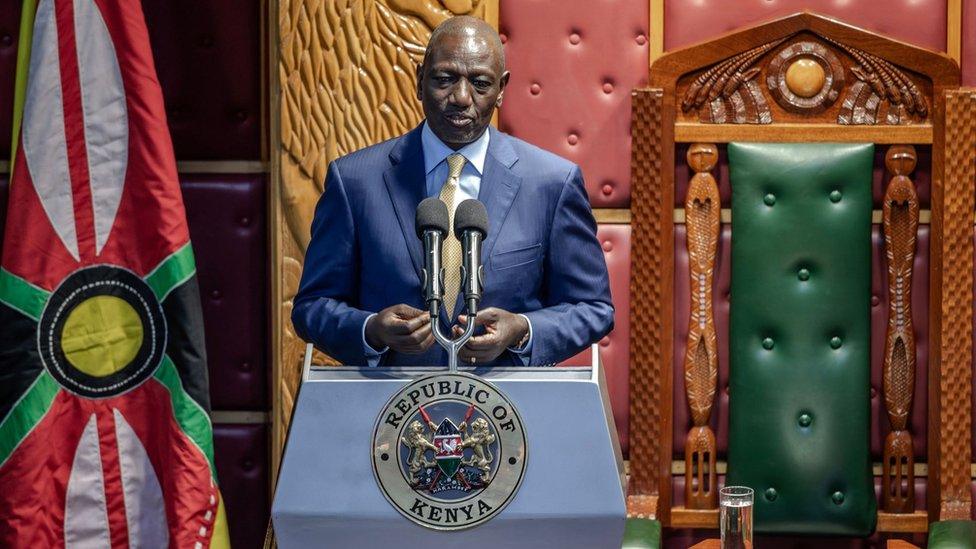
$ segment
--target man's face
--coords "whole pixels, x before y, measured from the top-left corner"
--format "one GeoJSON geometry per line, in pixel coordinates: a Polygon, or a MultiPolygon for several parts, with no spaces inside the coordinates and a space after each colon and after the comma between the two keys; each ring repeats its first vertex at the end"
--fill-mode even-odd
{"type": "Polygon", "coordinates": [[[509,77],[508,72],[504,72],[500,53],[492,48],[490,41],[476,35],[451,35],[440,36],[438,42],[429,46],[424,64],[417,67],[418,98],[422,103],[427,122],[434,134],[450,147],[456,150],[479,138],[490,123],[494,108],[502,104],[503,93],[509,77]]]}

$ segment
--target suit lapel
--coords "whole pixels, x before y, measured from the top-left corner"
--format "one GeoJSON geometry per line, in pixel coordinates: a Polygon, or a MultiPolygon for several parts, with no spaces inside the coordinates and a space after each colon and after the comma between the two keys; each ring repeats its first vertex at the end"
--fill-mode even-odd
{"type": "Polygon", "coordinates": [[[411,260],[419,278],[422,270],[422,243],[416,234],[415,219],[417,207],[426,194],[426,184],[423,155],[421,143],[420,126],[405,135],[397,142],[389,156],[393,165],[384,173],[383,177],[404,237],[411,260]]]}
{"type": "MultiPolygon", "coordinates": [[[[490,138],[478,198],[485,206],[488,216],[488,234],[482,245],[482,265],[486,265],[506,217],[518,192],[522,179],[511,170],[518,158],[507,137],[490,126],[490,138]]],[[[459,298],[452,318],[456,318],[464,308],[463,299],[459,298]]]]}

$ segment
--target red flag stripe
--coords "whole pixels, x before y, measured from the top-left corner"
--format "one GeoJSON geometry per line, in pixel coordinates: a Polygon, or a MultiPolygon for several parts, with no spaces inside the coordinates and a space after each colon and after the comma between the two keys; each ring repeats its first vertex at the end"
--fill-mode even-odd
{"type": "Polygon", "coordinates": [[[75,30],[74,6],[72,0],[55,0],[55,9],[58,32],[58,45],[66,144],[68,153],[67,158],[72,190],[76,231],[81,264],[92,263],[96,254],[94,219],[90,178],[88,153],[86,144],[84,114],[75,30]]]}
{"type": "Polygon", "coordinates": [[[118,445],[114,416],[110,411],[102,409],[96,413],[101,457],[102,461],[105,501],[112,549],[120,548],[125,549],[129,547],[128,540],[129,536],[119,458],[118,445]]]}

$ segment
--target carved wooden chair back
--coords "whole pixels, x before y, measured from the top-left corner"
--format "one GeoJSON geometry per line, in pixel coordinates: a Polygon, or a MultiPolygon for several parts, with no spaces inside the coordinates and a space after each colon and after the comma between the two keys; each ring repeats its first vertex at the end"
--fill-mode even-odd
{"type": "Polygon", "coordinates": [[[672,527],[716,527],[718,475],[723,474],[710,424],[717,393],[719,335],[713,318],[712,287],[717,241],[726,212],[700,206],[722,202],[713,172],[721,145],[730,142],[871,142],[884,154],[887,173],[882,210],[873,215],[883,226],[889,292],[884,367],[883,413],[891,425],[881,470],[884,497],[878,503],[878,531],[925,531],[929,521],[970,517],[974,181],[976,161],[976,93],[959,88],[959,69],[948,56],[918,48],[815,14],[804,12],[738,31],[661,56],[651,67],[650,88],[633,91],[631,338],[630,483],[628,505],[631,516],[655,516],[672,527]],[[672,461],[674,404],[675,224],[685,222],[691,280],[706,279],[705,291],[691,297],[687,346],[682,369],[691,423],[700,447],[686,448],[684,460],[672,461]],[[915,467],[908,415],[913,403],[916,359],[912,315],[928,315],[929,329],[927,416],[927,502],[913,502],[915,467]],[[896,277],[911,277],[919,218],[930,223],[929,311],[911,309],[911,284],[895,284],[896,277]],[[918,156],[916,148],[931,149],[931,211],[920,210],[913,174],[918,156]],[[676,196],[675,166],[686,161],[693,175],[684,196],[676,196]],[[672,505],[673,476],[685,475],[683,506],[672,505]],[[678,147],[687,150],[686,159],[675,157],[678,147]],[[676,198],[686,205],[676,210],[676,198]]]}

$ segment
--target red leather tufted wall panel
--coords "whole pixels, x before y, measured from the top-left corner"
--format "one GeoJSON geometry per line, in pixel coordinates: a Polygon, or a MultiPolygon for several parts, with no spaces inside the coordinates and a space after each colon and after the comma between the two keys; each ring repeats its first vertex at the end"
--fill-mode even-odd
{"type": "Polygon", "coordinates": [[[268,443],[267,427],[263,425],[241,424],[215,424],[214,429],[215,459],[220,489],[225,501],[231,544],[235,549],[248,548],[260,548],[264,538],[269,514],[268,443]]]}
{"type": "Polygon", "coordinates": [[[8,161],[10,157],[10,141],[12,133],[13,96],[16,62],[17,42],[19,34],[19,25],[21,10],[21,2],[17,0],[6,0],[0,10],[0,161],[8,161]]]}
{"type": "MultiPolygon", "coordinates": [[[[912,176],[919,198],[921,208],[926,209],[930,207],[931,184],[931,146],[917,146],[917,167],[912,176]]],[[[676,144],[675,151],[675,207],[683,208],[689,180],[693,174],[689,169],[686,159],[689,144],[676,144]]],[[[881,209],[885,189],[892,176],[885,168],[884,156],[888,146],[880,145],[876,147],[872,188],[875,209],[881,209]]],[[[718,183],[723,207],[730,207],[731,190],[726,151],[726,145],[718,145],[719,159],[717,169],[712,172],[718,183]]]]}
{"type": "Polygon", "coordinates": [[[205,326],[210,379],[211,404],[213,409],[264,410],[268,408],[267,365],[268,316],[267,311],[268,292],[265,206],[267,192],[263,175],[209,176],[194,176],[184,175],[182,184],[191,236],[197,263],[205,326]]]}
{"type": "Polygon", "coordinates": [[[880,2],[841,0],[669,0],[664,3],[664,37],[665,51],[703,41],[737,28],[797,12],[805,9],[835,17],[849,23],[917,45],[945,52],[946,36],[947,6],[945,0],[892,0],[880,2]]]}
{"type": "MultiPolygon", "coordinates": [[[[629,448],[628,428],[629,422],[629,331],[630,313],[629,307],[630,287],[630,243],[631,229],[629,225],[609,224],[601,224],[598,228],[598,238],[603,248],[610,276],[611,291],[615,309],[614,321],[615,325],[614,330],[599,343],[602,363],[603,361],[613,413],[623,453],[627,456],[629,448]]],[[[564,362],[559,366],[585,366],[590,364],[590,352],[587,350],[564,362]]]]}
{"type": "MultiPolygon", "coordinates": [[[[261,3],[257,0],[214,0],[203,2],[191,0],[144,0],[143,5],[160,83],[163,89],[174,146],[178,160],[219,159],[260,159],[261,124],[260,93],[260,15],[261,3]]],[[[5,0],[0,11],[0,160],[10,159],[9,142],[11,134],[12,100],[21,4],[20,0],[5,0]]]]}
{"type": "Polygon", "coordinates": [[[260,15],[263,3],[258,0],[145,0],[143,4],[156,64],[158,76],[163,89],[169,124],[177,157],[181,160],[260,159],[261,102],[261,45],[260,15]]]}
{"type": "Polygon", "coordinates": [[[583,2],[500,0],[500,32],[505,42],[508,67],[512,74],[500,113],[499,126],[505,131],[574,161],[582,167],[591,202],[596,207],[626,207],[630,200],[630,90],[647,84],[649,2],[632,0],[594,0],[583,2]]]}
{"type": "Polygon", "coordinates": [[[962,83],[965,86],[976,86],[976,0],[963,0],[962,28],[961,37],[962,42],[961,61],[962,83]]]}
{"type": "MultiPolygon", "coordinates": [[[[926,459],[927,443],[927,422],[928,300],[928,259],[929,227],[925,224],[919,228],[918,248],[914,265],[913,298],[917,352],[916,382],[912,413],[910,418],[916,457],[922,460],[926,459]]],[[[687,333],[689,297],[688,278],[688,261],[685,225],[677,225],[675,229],[674,346],[674,394],[673,454],[677,458],[683,458],[685,437],[691,425],[684,388],[683,363],[687,333]]],[[[880,460],[883,440],[891,428],[884,410],[881,379],[884,341],[887,318],[887,292],[884,255],[879,225],[873,228],[872,277],[872,380],[872,413],[871,450],[875,461],[880,460]]],[[[728,439],[728,375],[729,293],[731,253],[731,228],[724,224],[719,242],[713,290],[715,323],[719,342],[719,373],[717,403],[712,409],[711,426],[717,437],[719,453],[724,457],[728,439]]]]}

